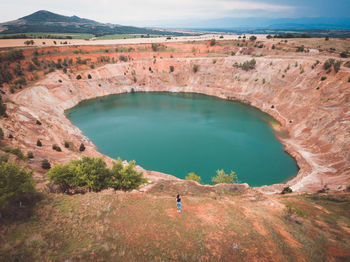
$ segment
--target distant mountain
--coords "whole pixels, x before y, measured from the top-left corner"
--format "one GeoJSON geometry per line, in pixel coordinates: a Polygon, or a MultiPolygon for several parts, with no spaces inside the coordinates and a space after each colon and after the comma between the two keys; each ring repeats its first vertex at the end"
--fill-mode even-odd
{"type": "Polygon", "coordinates": [[[342,17],[338,18],[334,17],[328,17],[284,18],[249,17],[226,17],[226,18],[195,20],[169,21],[159,21],[150,25],[156,26],[160,24],[169,28],[205,29],[223,29],[226,31],[229,29],[235,30],[240,29],[272,29],[276,30],[283,29],[297,29],[301,30],[306,29],[331,30],[350,30],[350,17],[342,17]]]}
{"type": "Polygon", "coordinates": [[[97,36],[113,34],[146,34],[169,35],[183,35],[182,33],[174,32],[167,30],[158,30],[147,28],[142,28],[138,27],[117,25],[100,23],[92,20],[81,18],[77,16],[65,16],[42,10],[16,20],[3,23],[0,24],[0,34],[15,34],[39,32],[44,33],[84,33],[93,34],[97,36]]]}

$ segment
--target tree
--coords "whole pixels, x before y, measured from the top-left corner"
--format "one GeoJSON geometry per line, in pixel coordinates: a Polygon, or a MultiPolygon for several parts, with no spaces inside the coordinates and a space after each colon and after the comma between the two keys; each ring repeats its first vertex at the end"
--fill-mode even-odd
{"type": "Polygon", "coordinates": [[[88,74],[88,79],[92,79],[92,78],[91,74],[88,74]]]}
{"type": "Polygon", "coordinates": [[[292,189],[290,187],[286,187],[282,190],[281,194],[285,194],[292,193],[292,189]]]}
{"type": "Polygon", "coordinates": [[[42,145],[42,143],[39,138],[37,141],[37,146],[41,147],[42,145]]]}
{"type": "Polygon", "coordinates": [[[79,152],[80,150],[81,152],[85,150],[85,147],[83,143],[82,142],[79,148],[79,152]]]}
{"type": "Polygon", "coordinates": [[[82,78],[80,74],[76,76],[76,79],[79,80],[82,78]]]}
{"type": "Polygon", "coordinates": [[[117,161],[113,163],[113,166],[110,172],[111,173],[111,177],[110,186],[113,188],[117,190],[121,190],[128,191],[137,188],[142,184],[147,182],[147,178],[143,178],[143,176],[142,172],[139,172],[135,170],[135,161],[131,161],[124,167],[121,159],[119,157],[117,161]]]}
{"type": "Polygon", "coordinates": [[[345,58],[346,58],[350,57],[350,53],[346,51],[344,51],[340,53],[340,57],[345,58]]]}
{"type": "Polygon", "coordinates": [[[26,194],[35,192],[34,185],[34,181],[32,177],[32,172],[26,172],[25,168],[23,168],[16,163],[1,162],[0,165],[0,211],[5,209],[11,204],[22,200],[26,194]]]}
{"type": "Polygon", "coordinates": [[[29,151],[27,154],[27,158],[31,159],[34,158],[33,152],[29,151]]]}
{"type": "Polygon", "coordinates": [[[66,147],[64,148],[69,148],[70,147],[69,142],[65,141],[64,146],[66,147]]]}
{"type": "Polygon", "coordinates": [[[195,74],[198,70],[198,65],[194,64],[196,65],[193,65],[193,71],[195,74]]]}
{"type": "Polygon", "coordinates": [[[190,172],[185,178],[185,180],[191,180],[195,181],[199,183],[201,183],[201,177],[197,175],[193,172],[190,172]]]}
{"type": "Polygon", "coordinates": [[[120,55],[119,58],[119,60],[123,62],[127,62],[127,57],[124,55],[120,55]]]}
{"type": "Polygon", "coordinates": [[[339,70],[341,65],[341,61],[336,61],[333,65],[333,67],[336,74],[339,70]]]}
{"type": "Polygon", "coordinates": [[[225,173],[223,169],[215,171],[217,174],[218,175],[212,178],[212,182],[215,184],[223,183],[232,184],[236,182],[237,180],[237,174],[236,176],[235,172],[231,171],[230,175],[225,173]]]}
{"type": "Polygon", "coordinates": [[[332,67],[335,62],[335,60],[331,58],[331,59],[326,60],[323,65],[323,68],[326,70],[330,69],[332,67]]]}
{"type": "Polygon", "coordinates": [[[7,107],[5,103],[4,105],[2,101],[2,97],[0,94],[0,116],[6,116],[6,111],[7,107]]]}
{"type": "Polygon", "coordinates": [[[253,35],[254,36],[250,36],[249,40],[250,38],[250,41],[254,41],[258,38],[257,37],[253,35]]]}
{"type": "Polygon", "coordinates": [[[216,40],[215,39],[211,39],[210,42],[210,46],[214,46],[216,44],[216,40]]]}
{"type": "Polygon", "coordinates": [[[51,164],[50,163],[47,159],[43,159],[41,163],[41,167],[44,169],[50,169],[51,168],[51,164]]]}
{"type": "Polygon", "coordinates": [[[156,43],[152,43],[151,47],[154,52],[157,52],[160,46],[160,45],[156,43]]]}
{"type": "Polygon", "coordinates": [[[174,72],[174,66],[172,65],[169,67],[170,71],[170,72],[174,72]]]}
{"type": "Polygon", "coordinates": [[[4,135],[4,133],[1,127],[0,130],[0,139],[3,139],[4,135]]]}

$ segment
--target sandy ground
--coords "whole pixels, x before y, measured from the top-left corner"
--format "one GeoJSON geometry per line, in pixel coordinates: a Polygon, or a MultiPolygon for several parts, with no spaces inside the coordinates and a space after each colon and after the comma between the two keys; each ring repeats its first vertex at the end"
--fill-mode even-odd
{"type": "MultiPolygon", "coordinates": [[[[224,38],[220,38],[221,35],[208,34],[207,35],[195,36],[188,36],[172,37],[172,39],[168,40],[164,37],[154,38],[133,38],[127,39],[105,40],[92,40],[70,39],[67,40],[63,39],[34,39],[34,46],[44,47],[51,46],[67,46],[62,43],[66,41],[69,43],[66,45],[102,45],[125,44],[137,44],[154,43],[173,42],[196,41],[209,40],[214,38],[218,40],[238,40],[238,35],[234,34],[226,35],[222,35],[224,38]],[[44,41],[47,44],[42,45],[44,41]],[[56,41],[56,45],[52,42],[56,41]]],[[[25,47],[24,41],[31,39],[0,39],[0,48],[15,47],[25,47]]],[[[259,41],[260,40],[266,39],[266,35],[256,35],[259,41]]],[[[248,39],[250,35],[247,34],[246,36],[248,39]]]]}

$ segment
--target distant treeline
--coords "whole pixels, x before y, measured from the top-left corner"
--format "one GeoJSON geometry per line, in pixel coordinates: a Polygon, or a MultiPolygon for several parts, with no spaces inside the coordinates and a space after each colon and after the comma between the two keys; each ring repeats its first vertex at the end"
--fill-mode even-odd
{"type": "Polygon", "coordinates": [[[279,34],[271,36],[272,35],[268,35],[267,38],[310,38],[313,36],[307,35],[309,34],[303,33],[298,35],[294,35],[290,33],[286,34],[279,34]]]}
{"type": "Polygon", "coordinates": [[[68,36],[50,35],[51,34],[45,35],[36,35],[20,34],[16,34],[14,35],[0,35],[0,38],[3,39],[73,39],[73,37],[72,36],[68,36]]]}

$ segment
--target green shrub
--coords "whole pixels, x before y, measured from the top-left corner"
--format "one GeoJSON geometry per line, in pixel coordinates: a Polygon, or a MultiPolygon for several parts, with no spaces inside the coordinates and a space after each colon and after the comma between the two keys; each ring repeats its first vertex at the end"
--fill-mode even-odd
{"type": "Polygon", "coordinates": [[[333,65],[333,67],[336,74],[339,70],[341,65],[341,61],[336,61],[333,65]]]}
{"type": "Polygon", "coordinates": [[[92,78],[91,74],[88,74],[88,79],[92,79],[92,78]]]}
{"type": "Polygon", "coordinates": [[[325,61],[323,65],[323,68],[326,70],[331,69],[331,68],[333,65],[335,61],[334,59],[329,59],[325,61]]]}
{"type": "Polygon", "coordinates": [[[83,152],[84,150],[85,152],[85,146],[82,142],[79,148],[79,151],[83,152]]]}
{"type": "Polygon", "coordinates": [[[117,161],[113,163],[113,167],[110,171],[111,177],[110,186],[115,189],[117,190],[121,190],[128,191],[137,188],[142,184],[146,183],[147,179],[143,177],[143,176],[142,172],[139,172],[135,170],[135,161],[131,161],[124,167],[120,158],[119,157],[117,161]]]}
{"type": "Polygon", "coordinates": [[[258,38],[255,36],[250,36],[249,40],[250,38],[250,41],[254,41],[258,38]]]}
{"type": "Polygon", "coordinates": [[[346,58],[350,57],[350,53],[346,51],[344,51],[340,53],[340,57],[345,58],[346,58]]]}
{"type": "Polygon", "coordinates": [[[29,151],[27,154],[27,158],[29,159],[33,159],[34,157],[34,156],[33,152],[29,151]]]}
{"type": "Polygon", "coordinates": [[[41,147],[42,145],[41,141],[38,139],[37,142],[37,146],[41,147]]]}
{"type": "Polygon", "coordinates": [[[17,64],[15,68],[14,67],[14,72],[16,76],[22,76],[23,74],[23,72],[20,64],[17,64]]]}
{"type": "Polygon", "coordinates": [[[127,58],[125,55],[120,55],[119,58],[120,61],[127,62],[128,59],[127,58]]]}
{"type": "Polygon", "coordinates": [[[231,56],[235,56],[236,53],[233,51],[231,51],[231,56]]]}
{"type": "Polygon", "coordinates": [[[193,65],[193,71],[195,74],[198,70],[198,65],[194,64],[196,65],[193,65]]]}
{"type": "Polygon", "coordinates": [[[4,162],[8,162],[10,155],[8,154],[2,154],[4,155],[0,155],[0,163],[4,162]]]}
{"type": "Polygon", "coordinates": [[[65,141],[64,146],[66,147],[64,148],[69,148],[70,147],[69,142],[65,141]]]}
{"type": "Polygon", "coordinates": [[[32,62],[33,62],[35,66],[39,67],[40,66],[40,62],[37,57],[33,57],[35,58],[32,58],[32,62]]]}
{"type": "Polygon", "coordinates": [[[78,80],[82,79],[81,75],[80,74],[76,76],[77,81],[78,80]]]}
{"type": "Polygon", "coordinates": [[[59,152],[63,151],[61,149],[58,145],[54,144],[52,147],[52,149],[58,152],[59,152]]]}
{"type": "Polygon", "coordinates": [[[304,45],[300,46],[298,46],[296,52],[304,52],[304,45]]]}
{"type": "Polygon", "coordinates": [[[231,171],[230,175],[225,173],[223,169],[216,171],[217,175],[218,176],[213,177],[212,180],[213,184],[225,183],[232,184],[236,182],[237,180],[237,174],[236,176],[235,172],[231,171]]]}
{"type": "Polygon", "coordinates": [[[4,210],[10,205],[17,202],[22,200],[27,194],[35,192],[34,183],[32,176],[32,172],[26,172],[26,170],[18,165],[17,163],[13,163],[1,162],[0,165],[0,211],[4,210]]]}
{"type": "Polygon", "coordinates": [[[34,65],[33,63],[29,62],[27,62],[27,69],[30,73],[31,72],[37,69],[34,65]]]}
{"type": "Polygon", "coordinates": [[[152,51],[157,52],[160,46],[159,44],[154,43],[153,42],[151,46],[152,50],[152,51]]]}
{"type": "Polygon", "coordinates": [[[135,166],[135,161],[130,161],[128,166],[124,167],[120,158],[114,163],[112,169],[108,169],[105,162],[102,158],[94,158],[84,157],[80,160],[73,160],[64,165],[58,165],[52,168],[48,173],[50,180],[59,187],[62,192],[67,192],[70,190],[80,188],[87,190],[99,191],[111,187],[115,189],[127,190],[131,190],[148,181],[142,177],[142,173],[134,170],[135,166]]]}
{"type": "Polygon", "coordinates": [[[323,81],[327,79],[327,77],[326,76],[322,76],[321,79],[321,81],[323,81]]]}
{"type": "Polygon", "coordinates": [[[174,66],[172,65],[169,67],[170,71],[170,72],[174,72],[174,66]]]}
{"type": "Polygon", "coordinates": [[[36,124],[38,125],[42,125],[42,123],[38,120],[36,120],[36,124]]]}
{"type": "Polygon", "coordinates": [[[292,189],[290,187],[286,187],[282,190],[281,194],[285,194],[292,193],[292,189]]]}
{"type": "Polygon", "coordinates": [[[24,154],[23,153],[20,148],[3,147],[2,147],[0,149],[5,152],[8,153],[15,155],[19,158],[23,160],[26,158],[24,154]]]}
{"type": "Polygon", "coordinates": [[[210,42],[210,46],[214,46],[216,44],[216,40],[215,39],[211,39],[210,42]]]}
{"type": "Polygon", "coordinates": [[[195,181],[199,183],[201,183],[201,177],[197,175],[193,172],[190,172],[185,178],[185,180],[191,180],[195,181]]]}
{"type": "Polygon", "coordinates": [[[44,169],[50,169],[51,168],[51,164],[50,163],[47,159],[43,159],[41,163],[41,167],[44,169]]]}
{"type": "Polygon", "coordinates": [[[248,61],[243,62],[243,65],[242,63],[238,64],[237,61],[233,66],[233,67],[240,68],[246,71],[248,71],[252,69],[255,69],[256,61],[257,60],[253,59],[248,61]]]}
{"type": "Polygon", "coordinates": [[[5,105],[2,101],[2,97],[0,94],[0,116],[5,116],[7,115],[6,112],[7,107],[6,104],[5,105]]]}

